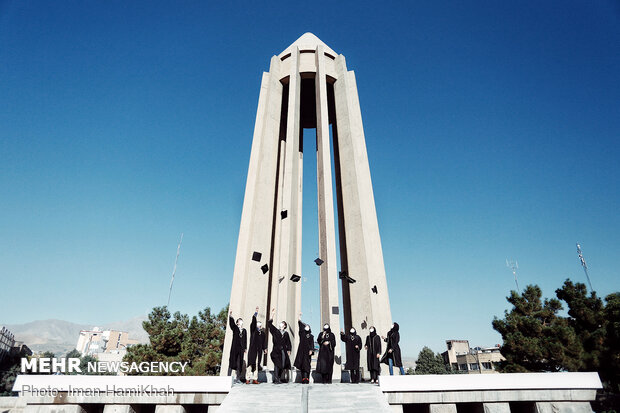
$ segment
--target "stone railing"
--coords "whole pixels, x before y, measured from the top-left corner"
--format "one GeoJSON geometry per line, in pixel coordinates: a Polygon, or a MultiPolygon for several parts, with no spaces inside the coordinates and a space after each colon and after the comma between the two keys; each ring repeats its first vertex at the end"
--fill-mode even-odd
{"type": "Polygon", "coordinates": [[[595,400],[597,390],[603,388],[597,373],[583,372],[565,373],[508,373],[489,375],[432,375],[380,376],[380,387],[394,411],[410,411],[418,413],[545,413],[582,413],[591,412],[590,401],[595,400]]]}

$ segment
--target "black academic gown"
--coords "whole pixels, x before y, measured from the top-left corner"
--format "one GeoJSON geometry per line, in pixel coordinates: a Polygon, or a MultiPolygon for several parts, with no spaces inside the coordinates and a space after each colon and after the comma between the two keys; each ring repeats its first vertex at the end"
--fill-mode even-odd
{"type": "Polygon", "coordinates": [[[318,356],[316,372],[320,374],[333,374],[334,356],[334,351],[336,344],[335,335],[329,329],[321,332],[318,336],[317,341],[319,345],[319,354],[318,356]]]}
{"type": "Polygon", "coordinates": [[[272,336],[273,344],[272,352],[270,353],[273,363],[281,369],[290,369],[291,367],[290,359],[288,353],[292,348],[290,338],[287,331],[282,332],[274,326],[272,320],[268,320],[268,327],[272,336]],[[282,349],[284,352],[284,358],[282,358],[282,349]]]}
{"type": "Polygon", "coordinates": [[[267,347],[266,333],[261,327],[260,331],[257,326],[256,312],[252,318],[250,330],[250,345],[248,351],[248,365],[260,365],[262,357],[263,352],[267,347]]]}
{"type": "Polygon", "coordinates": [[[360,353],[362,345],[361,337],[355,333],[354,334],[346,333],[340,333],[341,341],[346,342],[346,357],[345,370],[359,370],[360,360],[360,353]]]}
{"type": "Polygon", "coordinates": [[[373,332],[368,335],[366,339],[365,347],[367,347],[367,366],[369,371],[380,371],[380,360],[377,356],[377,354],[381,354],[381,338],[375,333],[377,332],[373,332]]]}
{"type": "Polygon", "coordinates": [[[229,367],[236,370],[236,361],[238,354],[242,359],[247,348],[247,331],[243,328],[240,330],[238,326],[235,324],[235,320],[231,317],[229,317],[229,325],[233,334],[233,338],[230,351],[229,362],[229,367]]]}
{"type": "Polygon", "coordinates": [[[311,331],[305,331],[306,325],[302,322],[298,320],[300,341],[298,347],[296,357],[294,362],[294,366],[298,369],[302,371],[309,372],[311,371],[311,356],[310,352],[314,353],[314,337],[311,333],[311,331]]]}
{"type": "Polygon", "coordinates": [[[404,365],[402,364],[401,351],[399,345],[400,338],[399,333],[399,325],[396,323],[394,323],[394,327],[389,331],[387,336],[385,340],[387,342],[387,346],[386,351],[381,360],[382,363],[389,364],[388,359],[393,358],[393,365],[396,367],[401,367],[404,365]],[[389,353],[390,348],[393,352],[389,353]]]}

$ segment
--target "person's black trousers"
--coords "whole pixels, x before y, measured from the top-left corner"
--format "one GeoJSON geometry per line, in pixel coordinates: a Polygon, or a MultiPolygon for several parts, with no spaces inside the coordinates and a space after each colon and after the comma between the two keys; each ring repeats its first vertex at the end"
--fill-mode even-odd
{"type": "Polygon", "coordinates": [[[359,383],[359,369],[354,369],[356,370],[350,370],[350,379],[351,383],[359,383]]]}
{"type": "Polygon", "coordinates": [[[371,381],[378,380],[378,376],[379,372],[375,370],[370,370],[370,373],[371,381]]]}

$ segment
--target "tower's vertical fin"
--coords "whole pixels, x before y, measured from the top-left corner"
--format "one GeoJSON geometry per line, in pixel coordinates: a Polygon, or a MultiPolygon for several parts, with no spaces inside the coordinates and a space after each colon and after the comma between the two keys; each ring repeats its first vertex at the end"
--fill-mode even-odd
{"type": "Polygon", "coordinates": [[[342,202],[346,242],[347,270],[350,277],[356,280],[356,284],[343,281],[345,328],[355,327],[363,336],[371,324],[375,326],[379,334],[385,335],[391,326],[391,315],[384,263],[364,134],[354,72],[347,70],[344,56],[339,55],[336,60],[338,78],[334,85],[338,145],[342,202]],[[372,292],[376,285],[376,292],[372,292]]]}
{"type": "MultiPolygon", "coordinates": [[[[248,320],[252,315],[256,306],[262,308],[258,318],[264,318],[267,313],[268,289],[270,273],[263,274],[261,266],[270,262],[271,236],[275,197],[278,148],[278,134],[280,118],[280,108],[282,97],[282,85],[278,78],[280,59],[274,56],[271,61],[270,72],[263,75],[253,138],[240,227],[230,300],[230,308],[235,316],[248,320]],[[252,260],[254,252],[259,252],[261,256],[259,261],[252,260]]],[[[231,331],[227,327],[220,375],[228,375],[228,357],[232,340],[231,331]]]]}
{"type": "MultiPolygon", "coordinates": [[[[328,108],[327,81],[325,62],[324,47],[320,44],[315,51],[316,67],[315,87],[316,91],[316,104],[317,170],[318,206],[319,241],[319,258],[324,261],[319,268],[320,272],[320,304],[321,326],[325,323],[329,323],[333,331],[337,333],[340,327],[339,316],[339,302],[338,298],[336,245],[331,163],[328,108]]],[[[340,369],[338,365],[334,370],[334,379],[340,379],[340,369]]],[[[336,345],[335,355],[340,360],[340,345],[336,345]]]]}
{"type": "Polygon", "coordinates": [[[299,258],[301,246],[298,242],[301,234],[300,161],[300,99],[301,79],[299,71],[299,50],[296,46],[292,48],[288,85],[288,102],[282,196],[282,209],[287,211],[287,217],[282,219],[280,229],[279,272],[277,281],[277,299],[271,303],[276,309],[277,319],[286,321],[296,341],[297,337],[296,315],[298,290],[302,284],[291,282],[290,277],[294,274],[301,275],[301,265],[299,258]]]}

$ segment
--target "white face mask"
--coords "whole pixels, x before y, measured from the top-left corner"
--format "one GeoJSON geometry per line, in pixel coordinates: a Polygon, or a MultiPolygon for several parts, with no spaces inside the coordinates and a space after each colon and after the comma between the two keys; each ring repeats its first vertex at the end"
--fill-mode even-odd
{"type": "Polygon", "coordinates": [[[327,324],[325,324],[323,328],[325,329],[323,330],[328,330],[329,329],[329,325],[327,324]]]}
{"type": "Polygon", "coordinates": [[[394,328],[394,324],[392,324],[391,326],[392,330],[394,328]]]}
{"type": "Polygon", "coordinates": [[[237,326],[241,328],[243,326],[243,322],[242,320],[238,320],[237,322],[237,326]]]}
{"type": "Polygon", "coordinates": [[[284,330],[285,328],[285,324],[283,323],[281,323],[279,324],[280,330],[284,330]]]}
{"type": "Polygon", "coordinates": [[[259,330],[262,326],[262,323],[261,322],[257,322],[257,324],[256,325],[259,330]]]}
{"type": "Polygon", "coordinates": [[[376,330],[374,328],[370,328],[369,332],[370,331],[372,333],[376,330]]]}
{"type": "Polygon", "coordinates": [[[351,334],[355,334],[356,330],[353,328],[351,328],[350,331],[351,334]]]}
{"type": "Polygon", "coordinates": [[[310,331],[310,327],[309,326],[305,326],[305,331],[310,331]]]}

